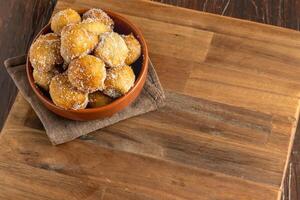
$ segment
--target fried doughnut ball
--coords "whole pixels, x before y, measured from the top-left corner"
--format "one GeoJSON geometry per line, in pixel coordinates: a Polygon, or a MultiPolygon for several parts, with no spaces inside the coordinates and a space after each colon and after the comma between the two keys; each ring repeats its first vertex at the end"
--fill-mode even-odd
{"type": "Polygon", "coordinates": [[[99,91],[96,91],[96,92],[89,94],[89,101],[88,106],[92,108],[100,107],[110,104],[113,100],[113,99],[99,91]]]}
{"type": "Polygon", "coordinates": [[[140,57],[141,53],[141,46],[139,42],[134,36],[132,33],[129,35],[123,36],[124,39],[127,46],[129,50],[128,56],[127,57],[125,61],[125,62],[127,65],[131,65],[133,63],[140,57]]]}
{"type": "Polygon", "coordinates": [[[87,55],[80,58],[76,59],[72,61],[71,62],[68,69],[68,78],[71,84],[78,89],[84,92],[88,92],[89,93],[104,89],[104,81],[106,77],[106,73],[105,64],[102,60],[94,56],[90,55],[87,55]]]}
{"type": "Polygon", "coordinates": [[[52,79],[50,83],[49,90],[50,95],[54,104],[64,109],[70,109],[74,110],[83,109],[87,106],[88,100],[88,93],[83,92],[78,90],[74,87],[71,84],[68,79],[68,78],[67,74],[63,73],[65,74],[59,74],[57,75],[53,78],[52,79]]]}
{"type": "Polygon", "coordinates": [[[43,71],[46,72],[50,71],[54,69],[56,65],[60,64],[64,61],[63,60],[60,54],[60,44],[61,44],[59,36],[53,33],[47,33],[49,34],[39,36],[37,40],[31,45],[29,52],[29,58],[33,68],[39,71],[43,71]]]}
{"type": "Polygon", "coordinates": [[[55,33],[59,35],[60,35],[62,30],[65,26],[69,24],[78,23],[81,21],[81,17],[80,16],[75,10],[70,9],[66,9],[61,11],[60,11],[53,16],[51,20],[51,30],[55,33]]]}
{"type": "Polygon", "coordinates": [[[101,36],[101,40],[97,47],[96,46],[95,52],[94,54],[98,57],[102,59],[105,63],[111,67],[114,67],[123,66],[128,55],[128,51],[129,51],[126,44],[124,40],[118,33],[112,32],[110,33],[105,33],[101,36]]]}
{"type": "Polygon", "coordinates": [[[110,32],[112,31],[111,27],[106,25],[99,20],[97,19],[89,18],[85,20],[83,20],[80,24],[80,25],[91,33],[95,34],[96,35],[100,35],[106,32],[110,32]]]}
{"type": "Polygon", "coordinates": [[[131,67],[126,65],[120,67],[110,68],[107,73],[107,77],[105,81],[105,88],[103,92],[105,94],[113,98],[117,98],[123,95],[129,91],[133,86],[135,81],[135,75],[131,67]]]}
{"type": "Polygon", "coordinates": [[[47,72],[39,71],[35,69],[33,71],[33,76],[35,83],[41,87],[45,90],[47,91],[49,90],[49,86],[52,78],[57,74],[59,73],[58,70],[55,69],[51,71],[47,72]]]}
{"type": "Polygon", "coordinates": [[[60,36],[54,33],[48,33],[44,35],[40,35],[38,39],[41,40],[60,40],[60,36]]]}
{"type": "Polygon", "coordinates": [[[62,56],[67,63],[71,63],[69,62],[74,59],[88,54],[95,48],[98,43],[98,36],[89,32],[84,28],[79,25],[81,24],[73,24],[67,26],[63,28],[61,35],[61,47],[60,51],[62,56]]]}
{"type": "Polygon", "coordinates": [[[113,30],[114,24],[114,22],[103,10],[95,8],[93,8],[84,13],[82,18],[85,19],[89,19],[87,18],[93,19],[97,19],[99,20],[106,25],[110,27],[111,30],[113,30]]]}

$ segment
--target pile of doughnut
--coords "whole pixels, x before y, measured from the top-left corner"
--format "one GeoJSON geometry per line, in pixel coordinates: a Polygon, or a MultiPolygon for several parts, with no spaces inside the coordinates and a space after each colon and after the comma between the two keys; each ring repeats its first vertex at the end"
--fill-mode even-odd
{"type": "Polygon", "coordinates": [[[74,110],[99,107],[106,105],[127,93],[133,86],[135,82],[135,74],[130,66],[141,56],[141,46],[139,42],[133,34],[127,35],[120,35],[114,31],[114,22],[105,12],[100,9],[93,8],[87,11],[81,16],[74,10],[70,9],[66,9],[59,12],[54,15],[51,20],[51,28],[52,32],[38,37],[31,46],[29,52],[29,59],[33,69],[33,77],[36,84],[45,91],[49,93],[53,103],[61,108],[74,110]]]}

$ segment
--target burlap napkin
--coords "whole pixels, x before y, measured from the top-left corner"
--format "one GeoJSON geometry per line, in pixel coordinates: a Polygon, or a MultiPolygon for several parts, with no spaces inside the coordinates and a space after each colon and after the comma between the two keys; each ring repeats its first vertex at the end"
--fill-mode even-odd
{"type": "Polygon", "coordinates": [[[163,106],[165,97],[164,93],[154,68],[150,60],[148,77],[143,90],[138,98],[129,106],[120,112],[109,118],[98,120],[82,122],[69,120],[61,117],[51,112],[41,103],[33,92],[29,84],[26,74],[25,64],[26,60],[26,56],[20,56],[8,59],[4,63],[9,74],[14,81],[17,87],[26,100],[28,101],[41,121],[51,142],[55,145],[64,143],[72,140],[76,138],[102,128],[113,124],[125,119],[158,109],[159,107],[163,106]]]}

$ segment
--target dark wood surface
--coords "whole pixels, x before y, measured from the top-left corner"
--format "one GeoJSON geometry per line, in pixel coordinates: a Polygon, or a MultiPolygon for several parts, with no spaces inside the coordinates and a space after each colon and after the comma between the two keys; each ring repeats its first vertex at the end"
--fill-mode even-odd
{"type": "Polygon", "coordinates": [[[27,1],[19,0],[0,0],[0,44],[1,48],[0,53],[0,61],[1,65],[0,70],[0,132],[11,106],[14,101],[17,90],[12,81],[9,77],[3,65],[4,60],[10,57],[21,55],[26,53],[27,49],[30,44],[32,39],[37,32],[47,23],[52,13],[56,0],[25,0],[27,1]]]}
{"type": "MultiPolygon", "coordinates": [[[[280,26],[299,30],[300,18],[300,0],[276,0],[271,1],[263,0],[231,0],[226,1],[216,0],[156,0],[158,1],[175,5],[214,13],[224,15],[280,26]]],[[[0,45],[6,49],[0,51],[0,60],[2,64],[5,58],[24,53],[28,47],[33,36],[48,20],[54,7],[55,1],[45,0],[30,0],[24,1],[18,0],[0,1],[0,26],[2,31],[0,33],[0,45]]],[[[286,177],[285,186],[282,199],[298,199],[299,180],[300,166],[300,133],[297,132],[294,146],[288,172],[286,177]]],[[[2,66],[0,70],[0,128],[14,99],[16,91],[2,66]]]]}
{"type": "Polygon", "coordinates": [[[270,24],[283,27],[299,30],[300,26],[300,0],[153,0],[155,1],[193,9],[232,17],[249,20],[262,23],[270,24]]]}

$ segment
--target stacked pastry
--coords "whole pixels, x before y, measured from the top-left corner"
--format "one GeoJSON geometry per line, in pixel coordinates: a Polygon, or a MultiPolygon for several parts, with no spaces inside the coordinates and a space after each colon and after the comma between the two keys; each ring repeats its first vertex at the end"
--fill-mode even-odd
{"type": "Polygon", "coordinates": [[[71,9],[66,9],[57,13],[52,17],[51,24],[52,33],[39,36],[30,48],[29,57],[33,69],[33,76],[36,84],[48,92],[54,104],[64,109],[84,109],[87,107],[98,107],[106,105],[125,94],[133,87],[135,80],[134,72],[130,66],[141,56],[141,46],[139,42],[133,34],[127,35],[120,35],[114,31],[114,22],[105,12],[100,9],[90,9],[81,16],[75,11],[71,9]]]}

